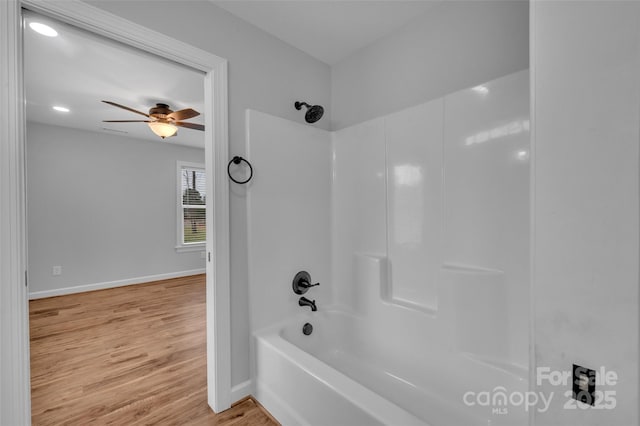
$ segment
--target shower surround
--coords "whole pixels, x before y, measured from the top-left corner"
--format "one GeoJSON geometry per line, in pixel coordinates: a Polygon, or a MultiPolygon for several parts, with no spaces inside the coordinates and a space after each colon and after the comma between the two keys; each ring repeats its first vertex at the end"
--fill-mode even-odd
{"type": "Polygon", "coordinates": [[[247,154],[257,171],[248,189],[249,281],[252,340],[252,381],[255,396],[284,424],[426,424],[435,425],[484,424],[527,424],[527,414],[521,404],[484,404],[474,397],[482,393],[509,395],[528,391],[529,295],[529,78],[527,70],[332,133],[253,111],[247,113],[247,154]],[[290,282],[299,270],[307,270],[320,286],[310,289],[306,296],[317,301],[317,313],[299,307],[290,282]],[[310,337],[301,332],[306,321],[315,327],[310,337]]]}

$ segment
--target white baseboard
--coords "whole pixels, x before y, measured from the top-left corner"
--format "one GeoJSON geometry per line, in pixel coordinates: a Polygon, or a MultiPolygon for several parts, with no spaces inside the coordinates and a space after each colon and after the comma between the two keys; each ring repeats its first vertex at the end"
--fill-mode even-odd
{"type": "Polygon", "coordinates": [[[29,292],[29,300],[65,295],[85,292],[113,288],[162,280],[202,274],[206,272],[206,268],[198,269],[161,274],[133,278],[120,280],[75,286],[41,291],[29,292]]]}
{"type": "Polygon", "coordinates": [[[252,383],[250,379],[232,387],[231,390],[231,399],[232,403],[236,402],[252,394],[251,384],[252,386],[252,383]]]}

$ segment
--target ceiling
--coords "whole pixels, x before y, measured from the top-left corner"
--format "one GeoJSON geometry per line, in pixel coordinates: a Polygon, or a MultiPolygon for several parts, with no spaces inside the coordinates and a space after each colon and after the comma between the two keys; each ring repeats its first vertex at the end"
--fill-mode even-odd
{"type": "MultiPolygon", "coordinates": [[[[146,117],[100,102],[107,100],[147,113],[149,108],[160,102],[167,103],[174,111],[191,107],[202,114],[187,121],[204,125],[204,75],[199,72],[152,55],[29,12],[25,12],[24,53],[27,120],[42,123],[119,135],[141,139],[163,142],[159,137],[153,134],[146,123],[103,123],[102,120],[138,120],[146,117]],[[58,37],[47,37],[39,34],[29,28],[28,24],[34,21],[43,22],[58,31],[58,37]],[[71,109],[66,114],[52,109],[55,104],[71,109]]],[[[180,127],[177,136],[164,139],[164,142],[204,148],[204,132],[180,127]]]]}
{"type": "Polygon", "coordinates": [[[314,0],[209,0],[218,6],[327,64],[333,65],[376,40],[389,34],[443,1],[441,0],[415,0],[411,1],[399,0],[326,0],[322,1],[314,0]]]}
{"type": "MultiPolygon", "coordinates": [[[[162,142],[144,123],[103,123],[102,120],[137,120],[145,117],[99,102],[107,100],[146,112],[158,102],[167,103],[174,110],[192,108],[200,112],[200,116],[187,121],[203,125],[204,103],[204,75],[200,72],[36,14],[31,12],[25,12],[24,54],[27,107],[27,120],[37,122],[162,142]],[[31,30],[27,25],[35,20],[57,29],[58,37],[45,37],[31,30]],[[68,107],[71,112],[63,113],[52,110],[53,105],[68,107]]],[[[295,1],[209,0],[217,5],[326,63],[331,65],[405,24],[414,17],[434,7],[439,1],[415,1],[393,0],[379,1],[357,0],[299,0],[295,1]]],[[[176,137],[166,138],[164,142],[204,148],[204,132],[180,128],[176,137]]]]}

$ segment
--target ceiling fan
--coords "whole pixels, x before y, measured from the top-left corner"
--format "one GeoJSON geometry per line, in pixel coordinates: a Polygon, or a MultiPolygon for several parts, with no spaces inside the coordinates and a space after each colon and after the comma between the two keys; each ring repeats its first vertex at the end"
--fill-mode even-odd
{"type": "Polygon", "coordinates": [[[200,115],[200,113],[190,108],[184,109],[177,111],[172,111],[168,105],[163,103],[157,103],[155,107],[151,107],[148,114],[114,102],[102,100],[104,103],[127,110],[131,112],[145,116],[149,120],[103,120],[103,122],[119,123],[132,122],[146,122],[154,133],[163,139],[167,137],[175,136],[179,127],[183,127],[203,131],[205,129],[204,125],[187,122],[183,121],[200,115]]]}

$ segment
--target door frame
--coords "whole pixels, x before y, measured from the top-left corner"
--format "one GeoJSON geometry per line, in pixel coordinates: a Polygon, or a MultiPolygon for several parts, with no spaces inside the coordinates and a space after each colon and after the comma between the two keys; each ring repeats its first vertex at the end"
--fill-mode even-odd
{"type": "Polygon", "coordinates": [[[207,177],[207,193],[215,195],[207,198],[207,226],[206,290],[207,382],[208,404],[216,413],[231,407],[230,363],[230,250],[229,227],[229,187],[226,174],[229,147],[228,138],[228,111],[227,60],[117,16],[78,0],[53,1],[41,0],[1,0],[0,5],[0,129],[0,424],[30,424],[31,415],[30,398],[30,370],[27,271],[25,154],[25,135],[26,121],[23,70],[22,8],[45,15],[105,37],[190,67],[205,73],[205,161],[207,177]]]}

